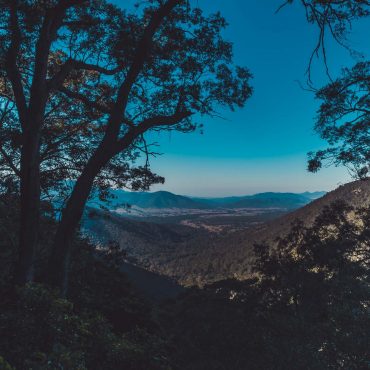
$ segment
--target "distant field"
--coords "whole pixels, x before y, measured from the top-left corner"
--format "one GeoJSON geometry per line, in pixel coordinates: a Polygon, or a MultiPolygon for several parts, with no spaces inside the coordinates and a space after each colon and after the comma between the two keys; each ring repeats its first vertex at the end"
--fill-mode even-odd
{"type": "Polygon", "coordinates": [[[179,224],[199,229],[204,229],[211,232],[218,232],[242,230],[260,224],[278,217],[289,212],[284,208],[262,208],[214,209],[178,209],[174,208],[158,209],[141,209],[138,207],[134,207],[130,210],[117,208],[114,213],[132,220],[162,224],[179,224]]]}
{"type": "Polygon", "coordinates": [[[189,208],[183,209],[166,207],[160,208],[119,207],[110,211],[89,208],[85,214],[83,225],[84,234],[100,245],[110,242],[116,242],[126,252],[129,262],[150,271],[167,276],[186,286],[201,285],[232,277],[243,279],[250,276],[250,267],[254,257],[254,244],[267,242],[271,244],[279,237],[289,232],[292,222],[297,218],[310,225],[323,208],[338,200],[345,200],[354,207],[367,206],[370,200],[370,190],[369,181],[357,181],[342,186],[305,206],[293,211],[288,208],[267,207],[263,208],[229,208],[225,207],[196,209],[189,208]]]}

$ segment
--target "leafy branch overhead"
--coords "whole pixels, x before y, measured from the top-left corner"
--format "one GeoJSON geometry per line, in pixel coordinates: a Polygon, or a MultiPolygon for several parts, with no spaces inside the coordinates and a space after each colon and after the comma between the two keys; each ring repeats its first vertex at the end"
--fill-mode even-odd
{"type": "Polygon", "coordinates": [[[310,57],[307,71],[309,83],[311,81],[311,67],[315,56],[318,58],[321,52],[328,76],[330,77],[327,56],[326,43],[327,37],[332,37],[338,44],[355,53],[347,39],[348,34],[352,27],[352,21],[370,16],[370,2],[367,0],[358,0],[354,1],[350,0],[287,0],[278,7],[277,12],[287,5],[295,3],[300,3],[304,8],[307,21],[312,24],[316,25],[319,31],[317,41],[310,57]]]}
{"type": "MultiPolygon", "coordinates": [[[[316,121],[315,130],[329,145],[326,149],[308,153],[308,170],[315,173],[325,164],[338,166],[343,165],[347,167],[355,178],[367,178],[370,167],[370,62],[363,58],[352,67],[343,69],[341,76],[335,79],[331,77],[327,59],[326,44],[327,37],[331,37],[337,43],[355,55],[356,53],[349,44],[347,37],[353,21],[370,16],[370,2],[366,0],[353,1],[349,0],[296,0],[305,8],[307,21],[317,26],[319,33],[317,43],[311,55],[307,71],[309,84],[317,99],[321,101],[316,121]],[[330,81],[328,85],[319,89],[312,87],[311,70],[313,58],[322,54],[326,71],[330,81]]],[[[280,6],[279,10],[286,5],[294,3],[294,0],[288,0],[280,6]]]]}
{"type": "Polygon", "coordinates": [[[203,115],[212,115],[221,107],[232,109],[243,106],[253,91],[249,84],[251,76],[247,69],[232,65],[232,44],[223,39],[221,34],[227,23],[220,14],[205,16],[199,8],[192,8],[186,0],[148,1],[135,13],[131,14],[103,0],[16,1],[0,0],[3,11],[0,19],[1,63],[1,100],[12,104],[12,119],[4,119],[5,135],[1,136],[3,152],[0,158],[0,169],[12,185],[19,185],[22,202],[19,280],[23,283],[32,279],[32,270],[40,210],[40,196],[48,196],[51,192],[66,190],[63,180],[75,180],[75,185],[64,197],[63,210],[50,262],[50,274],[56,285],[66,285],[68,250],[82,215],[85,204],[95,185],[103,191],[109,186],[130,187],[136,190],[147,189],[151,184],[165,180],[150,171],[148,158],[152,152],[144,134],[151,131],[172,130],[187,132],[194,130],[203,115]],[[144,165],[136,165],[143,152],[145,157],[144,165]]]}
{"type": "Polygon", "coordinates": [[[335,81],[316,92],[316,97],[322,101],[319,111],[315,129],[323,139],[327,141],[330,145],[328,149],[310,153],[309,166],[310,171],[315,172],[322,166],[322,162],[327,161],[336,165],[345,165],[354,171],[354,175],[361,178],[367,177],[370,167],[370,62],[359,62],[352,69],[347,68],[343,70],[342,76],[335,81]]]}
{"type": "MultiPolygon", "coordinates": [[[[2,74],[4,78],[3,99],[8,98],[14,102],[18,117],[26,116],[35,83],[32,71],[37,51],[37,41],[41,42],[41,27],[48,22],[53,25],[53,35],[49,35],[49,52],[43,56],[47,68],[43,85],[47,103],[43,127],[48,126],[48,135],[42,135],[42,143],[48,153],[50,147],[59,152],[58,161],[45,161],[45,176],[52,170],[71,168],[67,175],[76,179],[77,173],[71,169],[81,170],[88,157],[103,139],[104,135],[110,144],[111,156],[117,155],[123,150],[127,150],[127,143],[135,139],[142,150],[140,135],[150,130],[175,129],[187,132],[196,128],[199,115],[212,114],[221,106],[233,107],[242,106],[251,93],[249,84],[250,74],[245,68],[232,68],[232,45],[221,38],[221,31],[227,24],[220,14],[205,17],[199,9],[190,9],[184,1],[170,1],[158,11],[161,2],[152,1],[140,14],[129,14],[103,1],[83,1],[40,3],[19,2],[17,10],[14,2],[3,1],[4,8],[8,11],[2,18],[2,29],[7,30],[11,21],[13,33],[5,32],[1,34],[4,61],[2,74]],[[60,141],[60,137],[72,131],[67,140],[60,141]],[[63,129],[58,132],[56,140],[53,135],[61,126],[63,122],[63,129]],[[63,143],[77,154],[68,153],[67,147],[63,143]]],[[[20,131],[20,127],[12,125],[12,131],[20,131]]],[[[62,170],[58,179],[66,176],[62,170]]],[[[6,162],[7,171],[10,165],[6,162]]]]}

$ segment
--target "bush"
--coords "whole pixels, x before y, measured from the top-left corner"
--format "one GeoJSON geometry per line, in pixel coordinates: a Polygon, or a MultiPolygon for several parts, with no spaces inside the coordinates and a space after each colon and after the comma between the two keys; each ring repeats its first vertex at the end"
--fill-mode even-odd
{"type": "Polygon", "coordinates": [[[112,327],[100,313],[92,311],[77,315],[72,302],[61,298],[53,291],[40,284],[30,284],[25,287],[18,289],[12,302],[8,301],[6,306],[1,306],[0,323],[0,348],[7,361],[19,369],[74,369],[78,370],[87,369],[130,369],[135,370],[166,369],[165,358],[160,351],[162,344],[161,340],[143,330],[136,328],[125,334],[119,336],[113,332],[112,327]]]}
{"type": "Polygon", "coordinates": [[[175,303],[170,305],[163,314],[163,322],[176,345],[173,353],[174,361],[183,370],[248,370],[271,369],[297,370],[346,369],[368,369],[370,365],[368,356],[370,324],[369,306],[370,302],[369,266],[370,260],[370,209],[354,210],[342,203],[337,203],[325,209],[312,226],[308,228],[297,221],[288,235],[278,241],[278,246],[256,245],[255,278],[247,281],[228,280],[211,285],[202,290],[194,289],[175,303]]]}

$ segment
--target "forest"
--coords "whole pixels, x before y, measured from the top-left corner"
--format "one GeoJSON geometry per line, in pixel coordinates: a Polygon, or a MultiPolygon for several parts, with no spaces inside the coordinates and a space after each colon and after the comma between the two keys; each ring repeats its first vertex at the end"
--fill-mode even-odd
{"type": "MultiPolygon", "coordinates": [[[[209,14],[202,10],[202,2],[182,0],[148,0],[139,2],[133,9],[125,4],[103,0],[0,0],[0,369],[130,369],[135,370],[370,369],[370,182],[370,62],[363,56],[332,77],[327,58],[328,39],[350,54],[355,52],[347,37],[354,23],[367,20],[370,15],[370,2],[366,0],[288,0],[272,11],[279,13],[297,4],[307,23],[316,28],[318,38],[307,62],[305,90],[320,103],[312,128],[327,146],[307,154],[307,171],[315,173],[328,166],[347,167],[354,181],[326,196],[325,202],[318,200],[273,222],[264,224],[259,234],[225,232],[216,242],[207,234],[175,226],[169,231],[160,225],[145,229],[145,223],[125,222],[146,240],[143,249],[147,264],[184,285],[175,296],[164,299],[144,296],[130,280],[122,267],[128,252],[115,243],[99,246],[86,236],[86,218],[92,223],[97,215],[118,222],[106,213],[114,189],[127,189],[133,192],[146,191],[166,180],[151,168],[151,158],[157,154],[150,140],[150,133],[179,132],[186,134],[202,132],[202,117],[215,118],[220,110],[236,111],[253,102],[253,71],[234,62],[233,43],[223,36],[228,24],[221,13],[209,14]],[[311,81],[312,64],[317,57],[330,81],[321,87],[311,81]],[[192,236],[192,244],[165,244],[154,241],[170,231],[172,239],[192,236]],[[91,199],[98,199],[103,210],[90,211],[91,199]]],[[[201,204],[199,200],[185,200],[180,201],[201,204]]]]}

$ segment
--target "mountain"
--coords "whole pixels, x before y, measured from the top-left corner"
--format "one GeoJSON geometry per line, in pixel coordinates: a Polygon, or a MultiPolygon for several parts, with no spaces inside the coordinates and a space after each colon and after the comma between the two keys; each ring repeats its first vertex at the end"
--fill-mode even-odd
{"type": "MultiPolygon", "coordinates": [[[[141,208],[170,208],[193,209],[202,209],[208,207],[202,203],[185,196],[177,195],[167,191],[147,192],[131,192],[115,189],[109,190],[112,197],[109,206],[111,208],[116,208],[125,204],[134,205],[141,208]]],[[[95,198],[88,204],[91,206],[102,203],[95,198]]]]}
{"type": "MultiPolygon", "coordinates": [[[[92,235],[98,238],[104,236],[105,241],[112,240],[119,242],[120,246],[125,249],[130,259],[136,264],[154,272],[171,277],[183,285],[202,285],[232,277],[242,279],[250,276],[250,267],[253,260],[253,244],[265,242],[271,244],[279,236],[283,236],[289,232],[290,226],[295,219],[301,219],[306,225],[310,225],[325,206],[329,205],[334,201],[343,200],[355,207],[370,206],[370,180],[363,180],[346,184],[300,208],[273,220],[252,225],[248,228],[234,232],[214,233],[180,224],[158,224],[151,222],[141,222],[125,218],[113,213],[94,210],[94,215],[85,223],[87,234],[92,235]]],[[[271,202],[271,195],[266,193],[254,199],[267,199],[271,202]]],[[[300,197],[295,200],[300,201],[300,197]]]]}
{"type": "Polygon", "coordinates": [[[210,282],[220,280],[225,277],[235,277],[241,279],[249,276],[251,263],[253,259],[253,246],[257,243],[266,243],[273,245],[276,239],[289,233],[292,223],[299,218],[306,226],[311,226],[317,217],[325,207],[336,201],[342,200],[355,208],[370,207],[370,179],[365,180],[360,180],[345,184],[304,206],[287,214],[253,228],[222,236],[215,241],[212,250],[208,255],[208,260],[218,261],[214,263],[215,268],[213,272],[209,273],[199,262],[196,267],[192,266],[193,270],[196,270],[198,275],[204,274],[204,282],[210,282]]]}
{"type": "Polygon", "coordinates": [[[290,193],[279,193],[267,192],[250,196],[246,196],[241,198],[237,201],[230,203],[228,207],[235,208],[280,208],[295,209],[303,206],[309,203],[312,199],[300,194],[290,193]]]}
{"type": "Polygon", "coordinates": [[[306,192],[299,194],[301,195],[312,200],[314,200],[322,197],[327,193],[323,191],[318,191],[316,192],[306,192]]]}
{"type": "Polygon", "coordinates": [[[304,206],[313,200],[322,196],[326,193],[321,191],[319,192],[291,193],[268,192],[242,196],[235,196],[219,198],[192,198],[211,207],[240,208],[278,208],[295,209],[304,206]]]}
{"type": "MultiPolygon", "coordinates": [[[[227,197],[223,198],[199,198],[177,195],[167,191],[147,192],[131,192],[115,189],[110,190],[111,198],[109,208],[115,208],[127,204],[143,208],[156,208],[160,209],[169,208],[187,209],[240,208],[280,208],[293,209],[298,208],[308,203],[324,192],[296,194],[294,193],[277,193],[271,192],[252,195],[227,197]]],[[[93,206],[101,203],[96,196],[88,205],[93,206]]]]}

